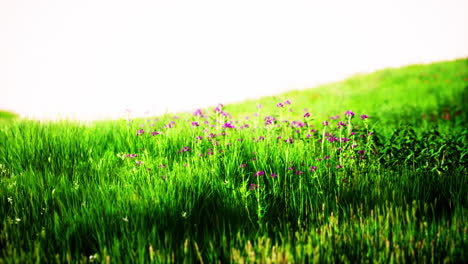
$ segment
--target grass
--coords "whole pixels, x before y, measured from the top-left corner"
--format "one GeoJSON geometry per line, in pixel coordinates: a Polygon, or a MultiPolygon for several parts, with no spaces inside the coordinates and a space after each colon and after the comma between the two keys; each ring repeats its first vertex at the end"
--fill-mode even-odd
{"type": "Polygon", "coordinates": [[[0,122],[3,121],[14,119],[18,118],[19,117],[18,114],[15,113],[10,111],[0,110],[0,122]]]}
{"type": "Polygon", "coordinates": [[[48,262],[67,263],[195,263],[388,263],[429,262],[459,263],[468,261],[467,221],[468,217],[467,140],[468,59],[384,70],[303,91],[294,91],[277,96],[188,113],[130,120],[102,121],[86,124],[74,121],[42,122],[19,119],[0,124],[0,263],[48,262]]]}

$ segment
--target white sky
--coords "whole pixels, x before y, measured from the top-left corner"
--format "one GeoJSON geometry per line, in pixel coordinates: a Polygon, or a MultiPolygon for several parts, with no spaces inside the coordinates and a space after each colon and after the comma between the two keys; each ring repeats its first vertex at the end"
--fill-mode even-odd
{"type": "Polygon", "coordinates": [[[237,0],[233,1],[121,0],[0,0],[0,109],[12,110],[31,117],[51,118],[58,114],[83,119],[121,116],[128,107],[137,115],[149,110],[153,115],[168,111],[187,110],[279,93],[286,90],[312,87],[319,83],[340,79],[358,72],[366,72],[385,67],[450,59],[468,56],[468,0],[373,0],[273,1],[237,0]]]}

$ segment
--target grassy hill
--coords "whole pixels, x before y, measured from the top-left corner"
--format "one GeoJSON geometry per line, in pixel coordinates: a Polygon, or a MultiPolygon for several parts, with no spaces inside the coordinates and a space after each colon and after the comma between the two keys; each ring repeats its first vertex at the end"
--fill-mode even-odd
{"type": "Polygon", "coordinates": [[[17,114],[10,111],[0,110],[0,121],[3,120],[9,120],[14,119],[20,117],[17,114]]]}
{"type": "Polygon", "coordinates": [[[196,111],[142,119],[97,122],[85,124],[71,121],[45,122],[18,119],[0,124],[0,262],[197,263],[358,263],[365,262],[388,263],[442,262],[459,263],[468,261],[468,180],[466,176],[467,134],[468,58],[451,61],[384,70],[307,90],[196,111]]]}

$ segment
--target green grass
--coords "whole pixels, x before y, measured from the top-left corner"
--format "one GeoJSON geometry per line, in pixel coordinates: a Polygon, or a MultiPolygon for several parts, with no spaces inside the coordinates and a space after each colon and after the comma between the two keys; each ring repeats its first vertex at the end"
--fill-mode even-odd
{"type": "Polygon", "coordinates": [[[43,122],[17,119],[0,125],[0,263],[67,262],[128,263],[230,263],[395,263],[436,262],[459,263],[468,261],[468,182],[466,165],[467,145],[468,58],[453,61],[384,70],[311,89],[224,106],[225,115],[204,108],[202,117],[187,113],[142,119],[82,123],[73,121],[43,122]],[[292,104],[276,107],[288,99],[292,104]],[[345,115],[348,109],[356,114],[352,117],[345,115]],[[329,126],[321,125],[327,119],[329,126]]]}
{"type": "Polygon", "coordinates": [[[10,111],[0,110],[0,122],[2,121],[14,119],[19,117],[18,114],[14,113],[10,111]]]}

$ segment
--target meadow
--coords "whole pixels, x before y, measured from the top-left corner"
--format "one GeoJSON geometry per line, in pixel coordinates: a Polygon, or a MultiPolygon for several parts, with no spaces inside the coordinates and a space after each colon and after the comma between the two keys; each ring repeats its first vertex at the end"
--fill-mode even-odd
{"type": "Polygon", "coordinates": [[[120,120],[85,122],[67,120],[48,122],[21,119],[5,113],[0,116],[0,263],[460,263],[468,261],[468,185],[467,168],[468,58],[425,65],[414,65],[397,69],[387,69],[310,89],[194,111],[153,117],[132,118],[131,113],[120,120]]]}

